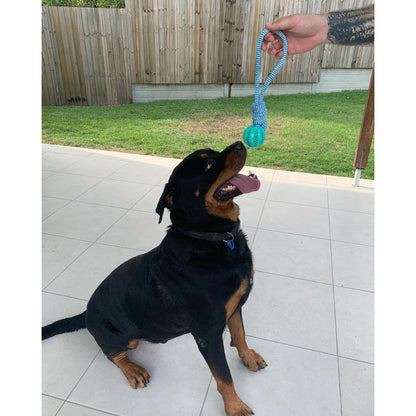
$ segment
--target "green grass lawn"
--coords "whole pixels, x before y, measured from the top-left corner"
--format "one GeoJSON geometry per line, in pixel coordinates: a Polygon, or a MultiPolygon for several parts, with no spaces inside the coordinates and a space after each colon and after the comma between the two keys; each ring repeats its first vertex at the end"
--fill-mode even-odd
{"type": "MultiPolygon", "coordinates": [[[[244,129],[251,124],[250,108],[254,97],[224,99],[159,101],[118,106],[102,106],[83,107],[77,106],[43,107],[42,118],[43,142],[63,145],[116,150],[182,158],[194,150],[208,146],[218,151],[236,140],[241,140],[244,129]]],[[[264,99],[268,110],[268,126],[265,143],[258,148],[248,150],[247,165],[276,168],[287,170],[343,176],[353,176],[353,164],[367,92],[363,90],[337,93],[306,95],[269,96],[264,99]]],[[[374,152],[372,147],[366,169],[362,174],[363,178],[374,179],[374,152]]]]}

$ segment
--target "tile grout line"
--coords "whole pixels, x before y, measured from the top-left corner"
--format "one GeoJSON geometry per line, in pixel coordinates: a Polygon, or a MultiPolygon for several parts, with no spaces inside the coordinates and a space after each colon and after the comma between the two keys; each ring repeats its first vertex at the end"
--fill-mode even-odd
{"type": "MultiPolygon", "coordinates": [[[[298,345],[288,343],[281,341],[274,340],[260,337],[247,333],[246,336],[248,338],[252,338],[267,342],[269,342],[286,346],[316,353],[321,354],[328,355],[333,357],[337,357],[337,354],[324,351],[317,350],[312,348],[305,347],[298,345]]],[[[373,362],[366,361],[353,358],[340,355],[339,358],[370,365],[374,366],[373,362]]],[[[229,333],[229,332],[226,328],[225,332],[229,333]]]]}
{"type": "MultiPolygon", "coordinates": [[[[114,205],[104,204],[105,203],[90,202],[74,199],[73,200],[53,197],[47,196],[43,196],[51,199],[59,199],[57,200],[67,201],[67,203],[43,219],[42,218],[42,222],[44,221],[54,214],[68,205],[74,202],[80,204],[96,206],[108,208],[112,208],[121,210],[132,211],[142,212],[149,213],[154,213],[151,211],[140,209],[132,208],[151,192],[155,189],[153,188],[147,191],[134,202],[131,207],[127,208],[114,205]]],[[[151,187],[155,185],[144,184],[151,187]]],[[[90,191],[88,189],[86,192],[90,191]]],[[[98,185],[99,183],[95,184],[98,185]]],[[[81,196],[83,195],[78,195],[81,196]]]]}
{"type": "MultiPolygon", "coordinates": [[[[126,246],[101,242],[94,241],[94,242],[77,238],[66,236],[62,236],[62,235],[44,232],[43,235],[57,237],[74,241],[82,242],[100,245],[109,247],[113,247],[122,249],[126,249],[131,250],[140,251],[144,253],[146,252],[146,250],[129,246],[126,246]]],[[[146,211],[139,211],[142,212],[148,212],[146,211]]]]}
{"type": "MultiPolygon", "coordinates": [[[[95,243],[95,241],[91,242],[86,240],[73,239],[73,240],[82,241],[89,243],[88,247],[84,250],[71,262],[59,273],[42,289],[42,293],[60,276],[77,260],[95,243]]],[[[67,200],[67,204],[60,208],[55,211],[47,217],[42,220],[42,228],[43,230],[43,222],[54,214],[57,213],[70,204],[74,202],[80,203],[82,201],[77,201],[77,197],[78,198],[89,190],[93,187],[102,182],[106,178],[101,178],[101,181],[99,181],[95,184],[90,187],[75,198],[67,200]]],[[[61,173],[65,169],[73,165],[74,164],[80,162],[77,160],[56,173],[61,173]]],[[[52,235],[63,238],[69,238],[64,236],[44,233],[42,230],[42,235],[52,235]]],[[[91,156],[91,154],[84,157],[87,158],[91,156]]],[[[78,175],[81,176],[87,176],[85,175],[78,175]]],[[[48,293],[50,292],[45,292],[48,293]]]]}
{"type": "MultiPolygon", "coordinates": [[[[78,403],[70,400],[66,400],[63,404],[67,403],[76,405],[84,408],[93,410],[101,413],[105,415],[114,416],[122,416],[122,415],[118,413],[114,413],[104,410],[99,409],[94,407],[83,404],[78,403]]],[[[59,414],[56,415],[59,416],[59,414]]]]}
{"type": "MultiPolygon", "coordinates": [[[[42,292],[46,293],[50,293],[52,292],[47,292],[46,289],[68,269],[72,264],[76,261],[89,249],[93,246],[94,242],[85,241],[87,243],[89,243],[89,245],[77,256],[60,272],[44,287],[42,288],[42,292]]],[[[56,237],[64,238],[66,238],[59,235],[56,235],[56,237]]],[[[75,240],[78,241],[82,241],[84,240],[75,240]]],[[[50,234],[44,234],[47,235],[52,235],[50,234]]],[[[53,294],[55,294],[55,293],[51,293],[53,294]]]]}
{"type": "MultiPolygon", "coordinates": [[[[273,229],[258,227],[259,230],[276,233],[285,234],[295,236],[306,237],[308,238],[322,240],[327,241],[331,240],[335,242],[344,243],[353,245],[370,247],[374,247],[374,245],[372,244],[366,244],[343,240],[338,240],[334,239],[315,236],[308,234],[302,234],[291,232],[273,229]]],[[[346,211],[349,212],[351,211],[346,211]]],[[[253,228],[255,227],[250,227],[253,228]]]]}
{"type": "MultiPolygon", "coordinates": [[[[111,176],[115,174],[124,167],[129,164],[129,161],[125,161],[124,164],[116,168],[109,173],[105,176],[99,176],[89,175],[78,173],[74,173],[64,172],[64,171],[80,161],[94,156],[94,152],[82,158],[73,162],[61,169],[53,172],[54,174],[61,173],[69,175],[76,176],[98,179],[100,179],[98,182],[92,185],[87,189],[81,193],[75,198],[67,200],[70,202],[83,202],[78,199],[93,188],[101,183],[106,180],[113,180],[119,182],[126,182],[136,184],[147,185],[155,187],[157,185],[131,181],[116,179],[110,179],[111,176]]],[[[123,209],[130,209],[149,193],[151,189],[142,196],[129,208],[121,208],[123,209]]],[[[112,207],[111,205],[99,204],[94,204],[97,205],[112,207]]],[[[47,194],[43,196],[48,197],[47,194]]],[[[52,197],[48,196],[51,198],[55,198],[57,197],[52,197]]],[[[115,208],[119,208],[121,207],[113,207],[115,208]]]]}
{"type": "Polygon", "coordinates": [[[344,286],[332,283],[323,282],[315,280],[307,279],[307,278],[288,275],[261,270],[260,270],[256,268],[256,272],[265,274],[278,277],[282,277],[292,279],[298,280],[300,281],[313,283],[320,284],[328,286],[333,286],[338,288],[345,289],[374,294],[374,291],[363,289],[346,286],[344,286]]]}
{"type": "MultiPolygon", "coordinates": [[[[58,170],[43,169],[43,159],[42,162],[42,171],[44,170],[52,172],[54,172],[54,176],[55,175],[58,173],[65,173],[64,170],[79,162],[80,162],[80,160],[86,159],[92,156],[92,154],[88,154],[84,156],[79,156],[79,159],[69,163],[69,164],[58,170]]],[[[75,154],[71,153],[51,152],[51,153],[67,155],[72,156],[75,154]]],[[[82,175],[85,176],[87,175],[82,175]]]]}
{"type": "MultiPolygon", "coordinates": [[[[57,171],[45,169],[44,171],[51,172],[53,174],[44,179],[41,181],[46,181],[51,177],[57,174],[62,174],[70,176],[83,177],[97,179],[110,180],[116,182],[125,182],[131,184],[146,185],[162,187],[164,186],[159,183],[155,184],[150,184],[145,182],[141,182],[133,180],[113,178],[110,178],[111,175],[115,174],[118,170],[122,168],[127,164],[129,164],[129,162],[124,163],[126,164],[116,169],[111,173],[106,176],[101,176],[91,175],[80,173],[72,173],[64,171],[73,164],[67,166],[62,169],[57,171]]],[[[162,183],[165,180],[161,180],[162,183]]],[[[56,198],[55,196],[51,198],[56,198]]],[[[256,199],[261,199],[260,197],[256,199]]]]}
{"type": "MultiPolygon", "coordinates": [[[[209,393],[210,387],[213,379],[212,372],[211,374],[207,389],[202,403],[201,409],[199,415],[200,416],[202,416],[203,411],[206,401],[207,398],[209,393]]],[[[227,332],[225,329],[222,335],[223,343],[225,339],[225,333],[227,332]]]]}
{"type": "MultiPolygon", "coordinates": [[[[79,198],[86,193],[96,186],[100,184],[105,180],[109,178],[110,176],[114,174],[124,166],[128,163],[126,162],[125,164],[115,169],[111,172],[105,176],[101,177],[98,178],[100,179],[102,179],[87,189],[76,197],[73,201],[76,201],[81,202],[77,200],[79,198]]],[[[88,177],[88,175],[80,174],[77,176],[88,177]]]]}
{"type": "MultiPolygon", "coordinates": [[[[58,410],[57,414],[67,402],[84,406],[78,403],[68,401],[68,399],[78,385],[81,380],[91,366],[98,356],[100,354],[101,350],[97,344],[98,350],[96,354],[93,358],[90,363],[81,375],[78,380],[68,394],[67,394],[65,399],[63,399],[56,397],[58,399],[63,401],[62,405],[58,410]]],[[[47,394],[46,394],[42,392],[42,394],[44,394],[50,397],[54,397],[54,396],[47,394]]],[[[97,410],[99,409],[94,409],[97,410]]]]}
{"type": "MultiPolygon", "coordinates": [[[[98,241],[98,239],[114,225],[123,217],[128,213],[128,209],[123,215],[101,234],[93,241],[85,241],[89,243],[88,247],[84,250],[70,263],[50,282],[42,289],[42,293],[58,278],[77,260],[89,249],[98,241]]],[[[47,217],[48,219],[52,215],[58,212],[63,208],[68,206],[71,202],[84,203],[81,201],[76,200],[84,194],[97,185],[101,183],[111,175],[112,175],[123,167],[121,166],[110,173],[106,176],[101,178],[101,180],[96,183],[80,194],[76,198],[68,200],[68,203],[59,209],[54,212],[54,213],[47,217]]],[[[78,162],[79,160],[67,166],[59,171],[60,172],[78,162]]],[[[66,236],[55,235],[62,238],[66,236]]],[[[86,158],[91,157],[92,153],[86,157],[86,158]]],[[[87,176],[85,175],[77,175],[80,176],[87,176]]],[[[46,217],[42,222],[46,220],[46,217]]],[[[78,241],[84,241],[83,239],[78,241]]],[[[50,293],[49,291],[45,293],[50,293]]],[[[102,204],[95,204],[98,205],[102,204]]]]}
{"type": "Polygon", "coordinates": [[[274,340],[260,337],[246,333],[246,337],[274,343],[290,347],[312,352],[331,356],[335,357],[338,355],[337,354],[329,352],[317,350],[312,348],[302,346],[288,343],[287,342],[279,341],[274,340]]]}
{"type": "MultiPolygon", "coordinates": [[[[265,206],[267,201],[270,194],[272,184],[275,176],[276,171],[274,168],[273,173],[273,175],[270,181],[268,190],[267,191],[265,198],[264,197],[263,203],[257,224],[254,228],[255,228],[253,239],[250,245],[250,249],[254,246],[254,242],[256,238],[258,230],[262,228],[259,228],[259,227],[263,213],[264,213],[265,206]]],[[[253,265],[255,260],[253,258],[253,265]]]]}
{"type": "Polygon", "coordinates": [[[62,401],[61,405],[55,413],[54,416],[59,416],[59,414],[62,409],[67,403],[72,404],[74,404],[78,406],[96,411],[97,411],[105,415],[114,416],[120,416],[120,415],[113,413],[94,408],[95,407],[88,406],[68,400],[59,398],[49,394],[43,393],[42,394],[42,395],[48,397],[56,399],[62,401]]]}
{"type": "Polygon", "coordinates": [[[213,378],[213,377],[211,374],[207,389],[205,393],[201,408],[200,413],[199,411],[199,416],[202,416],[203,410],[206,403],[207,398],[209,393],[210,388],[213,378]]]}
{"type": "MultiPolygon", "coordinates": [[[[53,175],[51,175],[47,178],[46,179],[42,179],[41,188],[43,189],[44,185],[44,182],[50,177],[55,176],[60,173],[65,173],[64,170],[79,162],[80,160],[85,159],[91,156],[91,154],[87,154],[85,157],[81,157],[77,160],[70,163],[64,167],[58,170],[50,170],[48,171],[53,172],[53,175]]],[[[63,199],[67,201],[68,201],[65,205],[61,207],[49,215],[45,218],[42,218],[42,223],[47,219],[51,217],[54,214],[74,201],[74,199],[68,199],[53,197],[46,195],[43,194],[43,190],[42,189],[42,193],[41,198],[46,197],[58,199],[63,199]]],[[[42,158],[41,164],[41,168],[42,172],[47,169],[43,169],[43,160],[42,158]]],[[[52,152],[50,153],[55,153],[60,154],[59,152],[52,152]]],[[[49,151],[48,151],[44,153],[49,153],[49,151]]],[[[85,176],[87,175],[83,175],[81,176],[85,176]]],[[[66,153],[61,153],[64,154],[66,153]]],[[[43,153],[42,156],[43,158],[43,153]]]]}
{"type": "MultiPolygon", "coordinates": [[[[126,211],[121,217],[107,228],[106,228],[104,232],[102,233],[93,241],[75,239],[73,240],[80,241],[85,241],[85,242],[89,243],[88,247],[84,250],[69,264],[50,282],[42,290],[43,292],[58,278],[77,260],[89,249],[95,244],[97,244],[98,239],[104,235],[111,227],[117,223],[126,215],[128,211],[126,211]]],[[[64,236],[52,234],[46,234],[49,235],[53,235],[57,237],[65,238],[69,238],[64,236]]],[[[50,292],[45,292],[48,293],[52,293],[50,292]]]]}
{"type": "MultiPolygon", "coordinates": [[[[89,241],[85,240],[90,245],[84,250],[70,263],[43,288],[42,287],[42,292],[54,294],[56,293],[48,292],[46,289],[58,278],[76,261],[88,250],[95,244],[99,244],[98,241],[107,231],[115,225],[130,212],[133,211],[133,207],[150,193],[154,189],[156,185],[149,185],[153,187],[152,188],[135,201],[130,208],[125,208],[115,207],[113,208],[123,209],[126,211],[119,218],[99,235],[97,237],[94,241],[89,241]]],[[[82,203],[88,204],[77,199],[97,185],[101,183],[119,170],[126,165],[123,165],[111,172],[106,176],[83,192],[74,199],[69,199],[67,204],[57,210],[46,218],[42,220],[42,222],[68,205],[73,202],[82,203]]],[[[64,168],[65,169],[73,164],[77,163],[79,161],[76,161],[64,168]]],[[[66,238],[64,237],[66,236],[56,235],[54,236],[66,238]]],[[[94,204],[101,206],[108,206],[101,204],[94,204]]],[[[81,241],[85,241],[83,240],[76,239],[74,240],[81,241]]],[[[80,176],[87,176],[85,175],[77,175],[80,176]]],[[[49,235],[53,235],[55,234],[47,234],[49,235]]],[[[143,212],[148,212],[146,211],[140,211],[143,212]]]]}
{"type": "MultiPolygon", "coordinates": [[[[43,195],[42,194],[42,198],[49,198],[58,199],[67,202],[61,207],[60,207],[45,217],[41,220],[42,223],[48,219],[57,212],[62,209],[66,207],[72,202],[74,201],[70,200],[60,198],[52,197],[51,197],[43,195]]],[[[43,206],[43,203],[42,204],[43,206]]]]}
{"type": "Polygon", "coordinates": [[[90,299],[85,299],[68,295],[54,292],[48,291],[47,292],[46,288],[42,290],[42,293],[46,294],[50,294],[52,295],[61,297],[75,300],[79,301],[88,302],[89,300],[90,299]]]}
{"type": "MultiPolygon", "coordinates": [[[[122,215],[121,214],[120,218],[116,221],[97,237],[93,244],[97,243],[100,238],[114,226],[127,216],[127,214],[133,211],[147,212],[149,211],[145,211],[135,210],[132,208],[143,199],[149,194],[150,194],[157,185],[151,184],[146,184],[152,187],[150,189],[140,197],[132,204],[130,208],[123,208],[127,211],[122,215]]],[[[126,164],[116,169],[111,173],[106,176],[103,180],[107,179],[112,175],[113,175],[118,171],[122,169],[129,162],[126,162],[126,164]]]]}
{"type": "MultiPolygon", "coordinates": [[[[134,210],[133,207],[150,193],[158,185],[152,184],[145,184],[151,186],[151,188],[134,202],[129,208],[125,208],[115,207],[103,204],[89,204],[92,205],[97,205],[106,207],[122,209],[126,211],[123,215],[119,218],[110,226],[93,241],[85,241],[91,244],[87,249],[97,242],[108,230],[116,224],[130,212],[133,211],[147,212],[149,211],[134,210]]],[[[123,165],[110,172],[110,173],[103,177],[93,177],[101,180],[91,186],[75,198],[66,200],[69,202],[65,206],[60,208],[46,218],[42,220],[42,222],[68,205],[72,202],[87,204],[88,203],[78,200],[79,198],[90,190],[104,181],[128,164],[130,162],[126,162],[123,165]]],[[[78,160],[71,163],[55,173],[62,173],[62,171],[79,162],[78,160]]],[[[89,177],[88,175],[74,174],[67,173],[69,175],[73,175],[78,176],[89,177]]],[[[94,155],[94,152],[84,157],[86,158],[90,157],[94,155]]],[[[55,235],[60,237],[64,237],[66,236],[55,235]]],[[[57,277],[63,272],[62,271],[57,277]]]]}
{"type": "MultiPolygon", "coordinates": [[[[97,344],[98,350],[96,354],[93,358],[90,363],[85,370],[81,375],[78,380],[73,387],[64,400],[64,402],[61,408],[62,408],[65,403],[67,403],[69,398],[73,392],[79,384],[82,379],[93,363],[97,358],[101,351],[97,344]]],[[[81,405],[78,403],[72,402],[72,403],[81,405]]],[[[94,409],[94,408],[92,409],[97,410],[99,409],[94,409]]]]}
{"type": "MultiPolygon", "coordinates": [[[[65,404],[66,401],[58,398],[58,399],[62,401],[62,402],[58,409],[55,413],[55,416],[58,415],[58,414],[61,410],[65,404]]],[[[48,396],[51,397],[55,397],[53,396],[48,396]]],[[[42,394],[44,394],[43,392],[42,394]]]]}
{"type": "MultiPolygon", "coordinates": [[[[320,205],[316,205],[308,203],[302,203],[290,201],[278,200],[274,199],[270,199],[269,201],[277,204],[291,205],[303,207],[307,207],[320,209],[325,210],[329,208],[330,207],[320,205]]],[[[374,213],[373,212],[369,212],[362,210],[361,211],[357,210],[348,209],[334,208],[330,208],[334,211],[345,212],[368,215],[374,215],[374,213]]]]}
{"type": "Polygon", "coordinates": [[[331,270],[332,286],[333,302],[334,320],[335,330],[336,352],[337,363],[338,381],[339,404],[340,406],[340,416],[343,416],[342,395],[341,381],[340,368],[339,349],[338,340],[338,331],[337,322],[335,290],[334,280],[333,263],[332,239],[331,228],[331,222],[330,203],[329,198],[328,179],[326,175],[327,191],[328,215],[329,237],[330,259],[331,270]]]}
{"type": "Polygon", "coordinates": [[[341,355],[340,354],[339,358],[343,358],[342,359],[356,362],[373,366],[374,368],[375,364],[376,363],[372,362],[366,361],[349,357],[348,357],[341,355]]]}

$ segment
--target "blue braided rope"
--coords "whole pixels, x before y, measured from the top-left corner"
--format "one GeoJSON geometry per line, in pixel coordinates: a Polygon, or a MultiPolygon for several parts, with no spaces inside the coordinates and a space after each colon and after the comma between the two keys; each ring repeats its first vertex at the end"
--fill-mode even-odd
{"type": "Polygon", "coordinates": [[[269,75],[263,85],[263,86],[260,92],[261,52],[261,47],[264,37],[269,31],[268,29],[264,29],[261,33],[257,42],[256,55],[255,89],[255,101],[250,108],[252,112],[253,120],[253,125],[262,127],[265,132],[267,129],[267,110],[263,98],[268,87],[283,65],[286,59],[288,46],[286,36],[280,31],[273,32],[282,38],[283,46],[283,55],[273,70],[269,75]]]}

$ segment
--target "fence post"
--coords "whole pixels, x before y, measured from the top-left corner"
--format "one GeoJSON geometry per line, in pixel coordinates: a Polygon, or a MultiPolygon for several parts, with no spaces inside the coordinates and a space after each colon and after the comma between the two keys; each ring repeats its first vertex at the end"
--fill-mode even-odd
{"type": "Polygon", "coordinates": [[[354,182],[354,186],[358,187],[360,178],[361,172],[366,167],[374,133],[374,67],[373,67],[364,113],[358,142],[354,162],[355,173],[354,182]]]}

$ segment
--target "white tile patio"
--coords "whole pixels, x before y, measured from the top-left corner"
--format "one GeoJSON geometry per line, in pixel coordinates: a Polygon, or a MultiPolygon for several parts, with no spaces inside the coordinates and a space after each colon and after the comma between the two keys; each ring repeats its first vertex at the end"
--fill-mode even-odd
{"type": "MultiPolygon", "coordinates": [[[[373,416],[373,308],[374,298],[373,259],[374,181],[362,180],[360,188],[352,188],[352,179],[320,175],[253,168],[263,183],[260,192],[239,197],[242,227],[248,236],[253,253],[256,272],[253,291],[243,311],[248,343],[262,354],[268,363],[268,368],[253,374],[242,365],[234,348],[229,347],[229,335],[225,332],[226,353],[237,391],[259,416],[373,416]]],[[[164,158],[49,145],[43,145],[43,324],[82,312],[92,292],[114,267],[126,259],[150,249],[161,241],[170,217],[166,214],[161,226],[154,211],[165,182],[178,160],[164,158]]],[[[147,368],[152,377],[147,389],[132,390],[120,372],[102,353],[92,337],[87,331],[60,335],[43,342],[43,416],[108,416],[153,415],[210,416],[223,415],[223,405],[212,378],[191,336],[184,336],[160,345],[143,342],[131,357],[147,368]]]]}

